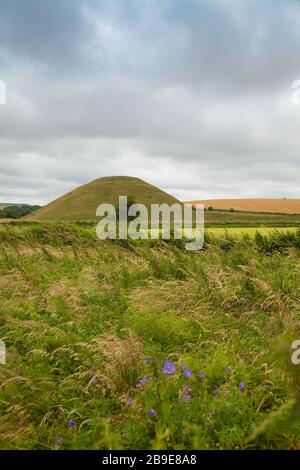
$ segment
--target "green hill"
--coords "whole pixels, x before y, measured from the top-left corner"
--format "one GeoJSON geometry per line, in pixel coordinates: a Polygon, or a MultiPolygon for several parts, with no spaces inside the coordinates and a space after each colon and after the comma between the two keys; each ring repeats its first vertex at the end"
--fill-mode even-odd
{"type": "Polygon", "coordinates": [[[23,204],[13,203],[0,203],[0,210],[1,210],[7,207],[14,206],[22,205],[23,204]]]}
{"type": "Polygon", "coordinates": [[[126,196],[137,203],[143,203],[148,207],[154,203],[165,203],[169,204],[180,203],[177,199],[156,187],[136,177],[118,176],[112,177],[103,177],[81,186],[62,196],[45,206],[39,209],[33,214],[26,216],[25,220],[38,221],[57,221],[61,220],[68,221],[88,221],[96,218],[96,208],[102,203],[110,203],[117,207],[119,196],[126,196]]]}
{"type": "Polygon", "coordinates": [[[16,205],[13,204],[3,207],[0,206],[0,219],[18,219],[37,210],[37,209],[41,207],[37,205],[33,206],[26,204],[16,205]]]}

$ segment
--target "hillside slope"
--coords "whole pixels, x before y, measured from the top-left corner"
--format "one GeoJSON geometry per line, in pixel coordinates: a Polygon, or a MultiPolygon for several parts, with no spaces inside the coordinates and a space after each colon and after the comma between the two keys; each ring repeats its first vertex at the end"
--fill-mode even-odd
{"type": "Polygon", "coordinates": [[[153,203],[164,203],[171,204],[180,202],[172,196],[156,187],[138,178],[123,176],[115,176],[113,177],[103,177],[81,186],[62,196],[38,210],[33,214],[25,218],[26,220],[37,221],[57,221],[61,220],[68,221],[86,221],[95,219],[97,206],[103,203],[110,203],[117,207],[119,196],[127,196],[134,199],[135,203],[143,203],[148,207],[153,203]]]}

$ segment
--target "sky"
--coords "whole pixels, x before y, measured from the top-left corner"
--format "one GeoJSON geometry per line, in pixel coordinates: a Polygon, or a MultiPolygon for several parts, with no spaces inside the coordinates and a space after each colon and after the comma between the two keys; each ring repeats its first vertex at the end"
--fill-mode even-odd
{"type": "Polygon", "coordinates": [[[117,175],[137,176],[161,188],[182,200],[199,199],[256,197],[299,198],[300,164],[300,98],[296,99],[292,84],[300,78],[300,0],[0,0],[0,79],[6,85],[6,104],[0,104],[0,202],[17,202],[43,204],[80,185],[102,176],[117,175]]]}

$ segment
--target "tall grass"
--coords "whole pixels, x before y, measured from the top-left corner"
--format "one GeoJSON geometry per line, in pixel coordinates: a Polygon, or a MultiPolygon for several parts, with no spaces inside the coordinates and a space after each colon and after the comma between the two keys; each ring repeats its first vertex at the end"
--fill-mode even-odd
{"type": "Polygon", "coordinates": [[[299,304],[299,259],[300,233],[236,238],[228,235],[222,238],[208,237],[203,251],[189,253],[179,241],[145,241],[101,242],[96,239],[94,228],[86,224],[16,224],[0,226],[0,337],[7,345],[7,365],[0,365],[0,447],[15,449],[136,449],[193,449],[300,448],[299,407],[299,366],[291,365],[291,342],[300,337],[299,304]],[[167,359],[174,366],[170,375],[163,367],[167,359]]]}

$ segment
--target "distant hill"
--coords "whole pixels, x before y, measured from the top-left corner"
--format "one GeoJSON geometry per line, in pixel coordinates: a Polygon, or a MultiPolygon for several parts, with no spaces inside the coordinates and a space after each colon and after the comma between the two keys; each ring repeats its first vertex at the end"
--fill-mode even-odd
{"type": "Polygon", "coordinates": [[[0,210],[1,210],[7,207],[12,206],[22,205],[24,204],[10,203],[0,203],[0,210]]]}
{"type": "Polygon", "coordinates": [[[211,200],[200,200],[186,201],[185,204],[193,204],[200,203],[204,204],[206,209],[211,208],[223,210],[228,210],[233,209],[238,211],[257,212],[282,213],[293,214],[300,214],[300,199],[215,199],[211,200]]]}
{"type": "Polygon", "coordinates": [[[103,177],[81,186],[62,196],[28,216],[24,219],[34,221],[87,221],[96,219],[96,209],[102,203],[110,203],[117,207],[119,196],[127,196],[135,202],[144,204],[148,207],[153,203],[165,203],[169,204],[180,203],[177,199],[156,187],[138,178],[123,176],[115,176],[111,177],[103,177]]]}
{"type": "Polygon", "coordinates": [[[0,220],[3,219],[18,219],[26,215],[31,213],[40,208],[40,206],[35,205],[35,206],[24,204],[10,204],[8,205],[6,204],[1,207],[1,204],[0,207],[0,220]]]}

